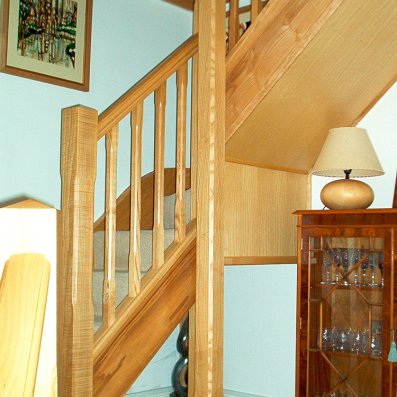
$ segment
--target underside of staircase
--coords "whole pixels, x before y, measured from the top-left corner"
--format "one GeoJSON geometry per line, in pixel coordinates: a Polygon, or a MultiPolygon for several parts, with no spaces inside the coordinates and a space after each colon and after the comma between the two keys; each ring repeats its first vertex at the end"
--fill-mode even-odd
{"type": "Polygon", "coordinates": [[[317,158],[329,129],[337,127],[355,126],[394,83],[397,77],[397,4],[390,0],[372,1],[341,0],[307,1],[271,1],[240,40],[234,51],[228,56],[226,66],[226,157],[228,161],[307,174],[317,158]]]}

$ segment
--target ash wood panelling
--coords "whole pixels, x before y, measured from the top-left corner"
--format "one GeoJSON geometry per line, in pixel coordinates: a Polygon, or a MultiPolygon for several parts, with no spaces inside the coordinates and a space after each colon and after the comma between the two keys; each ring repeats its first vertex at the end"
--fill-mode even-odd
{"type": "MultiPolygon", "coordinates": [[[[285,167],[299,171],[307,172],[313,165],[322,146],[329,129],[335,126],[353,126],[358,122],[397,79],[397,8],[395,2],[386,0],[358,2],[354,0],[345,0],[341,4],[292,64],[272,87],[226,145],[226,156],[244,162],[252,162],[272,168],[285,167]]],[[[241,65],[237,65],[235,78],[228,74],[228,90],[236,90],[236,101],[227,95],[227,106],[234,107],[242,94],[237,88],[244,83],[243,73],[236,74],[241,65]]],[[[263,83],[256,77],[271,76],[267,71],[270,64],[252,79],[252,86],[263,83]]],[[[247,68],[253,68],[259,61],[259,51],[251,60],[247,59],[247,68]]],[[[279,3],[270,1],[268,5],[257,19],[265,18],[268,11],[279,3]]],[[[302,2],[307,10],[317,6],[317,2],[302,2]]],[[[280,56],[267,53],[266,64],[269,59],[277,60],[280,56]]],[[[270,31],[262,42],[272,45],[270,31]]],[[[299,20],[295,21],[297,27],[308,22],[299,20]]],[[[241,40],[248,39],[252,32],[248,31],[241,40]]],[[[277,52],[283,48],[277,42],[277,52]]],[[[284,31],[290,30],[283,26],[284,31]]]]}
{"type": "Polygon", "coordinates": [[[325,22],[340,4],[341,0],[320,0],[314,3],[309,3],[296,0],[283,0],[279,1],[271,1],[265,8],[265,12],[261,13],[251,27],[241,39],[239,47],[227,58],[226,68],[226,141],[230,138],[292,64],[325,22]]]}
{"type": "Polygon", "coordinates": [[[71,395],[92,396],[93,374],[93,321],[92,288],[93,240],[93,224],[94,184],[96,173],[96,159],[98,115],[95,110],[80,106],[76,106],[62,110],[62,161],[61,166],[62,184],[63,244],[62,267],[58,275],[58,339],[58,371],[59,391],[61,395],[71,395]]]}
{"type": "Polygon", "coordinates": [[[199,33],[198,86],[198,124],[197,203],[197,243],[196,316],[195,365],[195,396],[223,396],[223,267],[223,191],[225,134],[225,0],[200,0],[198,4],[199,33]]]}
{"type": "Polygon", "coordinates": [[[132,143],[131,170],[130,199],[130,242],[129,265],[129,295],[132,299],[140,292],[141,269],[140,237],[141,223],[141,183],[142,153],[142,134],[143,112],[143,103],[139,103],[133,110],[131,115],[132,143]]]}
{"type": "Polygon", "coordinates": [[[116,301],[116,283],[115,279],[116,275],[115,267],[116,231],[116,212],[117,190],[117,165],[118,143],[118,127],[114,127],[106,136],[106,184],[105,215],[105,247],[104,270],[103,295],[102,304],[102,312],[103,326],[107,328],[112,325],[115,319],[116,301]]]}
{"type": "Polygon", "coordinates": [[[152,256],[153,260],[152,266],[156,269],[162,266],[164,262],[164,151],[165,129],[165,117],[166,95],[166,82],[163,82],[155,92],[156,121],[155,126],[155,154],[154,187],[154,207],[153,240],[152,248],[153,252],[152,256]]]}
{"type": "Polygon", "coordinates": [[[156,271],[150,270],[143,282],[142,291],[133,302],[129,297],[119,307],[116,324],[96,341],[94,354],[94,395],[97,397],[113,395],[124,395],[169,335],[183,318],[195,300],[195,281],[196,275],[195,258],[196,254],[195,245],[196,225],[191,224],[186,238],[183,243],[173,243],[168,250],[164,266],[156,271]]]}
{"type": "Polygon", "coordinates": [[[142,102],[151,94],[178,69],[178,67],[186,63],[197,51],[198,39],[197,34],[187,40],[178,48],[141,80],[104,111],[99,118],[98,135],[97,140],[103,137],[106,132],[116,125],[136,106],[142,102]]]}
{"type": "Polygon", "coordinates": [[[50,273],[50,264],[42,254],[20,254],[11,256],[5,265],[0,282],[0,322],[1,326],[0,351],[0,372],[1,376],[0,389],[0,396],[13,396],[30,397],[34,395],[44,321],[50,273]]]}
{"type": "MultiPolygon", "coordinates": [[[[153,207],[154,183],[154,173],[152,172],[142,177],[141,182],[141,189],[142,193],[141,198],[141,229],[153,229],[153,207]]],[[[119,197],[117,201],[117,226],[117,230],[130,230],[130,204],[131,200],[130,195],[130,188],[127,188],[119,197]]],[[[175,168],[164,168],[164,195],[167,196],[174,194],[176,191],[176,172],[175,168]]],[[[104,217],[102,216],[95,222],[94,231],[104,231],[104,217]]],[[[185,186],[186,190],[190,188],[191,184],[191,173],[190,169],[186,169],[185,186]]]]}
{"type": "Polygon", "coordinates": [[[177,109],[177,120],[176,167],[176,190],[175,213],[175,241],[179,242],[184,239],[186,232],[186,202],[185,198],[186,162],[186,105],[188,69],[188,65],[186,64],[178,69],[177,74],[177,88],[178,92],[177,109]]]}
{"type": "Polygon", "coordinates": [[[292,214],[296,208],[307,208],[307,184],[310,176],[266,169],[227,162],[225,176],[225,252],[225,257],[296,257],[296,233],[295,218],[292,214]]]}
{"type": "Polygon", "coordinates": [[[270,264],[268,265],[277,264],[297,264],[297,256],[254,256],[230,257],[226,256],[224,262],[225,265],[265,265],[270,264]]]}

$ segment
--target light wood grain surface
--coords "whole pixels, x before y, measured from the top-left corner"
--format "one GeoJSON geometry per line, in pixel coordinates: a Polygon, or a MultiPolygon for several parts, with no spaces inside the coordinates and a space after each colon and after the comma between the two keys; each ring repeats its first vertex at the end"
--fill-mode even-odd
{"type": "Polygon", "coordinates": [[[197,254],[195,360],[195,397],[205,396],[214,397],[223,396],[223,273],[223,195],[225,130],[225,2],[220,0],[200,0],[198,4],[199,33],[198,86],[198,137],[197,204],[197,254]]]}
{"type": "Polygon", "coordinates": [[[57,317],[56,297],[57,257],[57,249],[58,227],[61,223],[60,218],[60,212],[34,200],[29,199],[0,209],[0,275],[7,259],[12,255],[28,253],[41,253],[50,263],[51,267],[45,318],[44,322],[43,335],[40,348],[40,357],[37,371],[34,397],[48,396],[52,397],[57,395],[57,359],[56,355],[57,345],[56,327],[57,317]]]}
{"type": "Polygon", "coordinates": [[[0,396],[17,396],[30,397],[34,395],[44,321],[50,273],[50,264],[42,254],[20,254],[11,256],[5,265],[0,284],[0,321],[1,327],[0,350],[0,396]]]}
{"type": "Polygon", "coordinates": [[[275,2],[271,1],[240,40],[239,47],[228,56],[226,68],[226,141],[230,138],[276,83],[283,75],[338,6],[341,0],[320,0],[315,3],[307,3],[296,0],[283,0],[275,2]]]}
{"type": "MultiPolygon", "coordinates": [[[[294,17],[285,17],[286,25],[275,19],[274,31],[265,31],[260,50],[248,60],[249,52],[244,54],[251,77],[242,70],[239,62],[230,69],[228,64],[227,105],[236,115],[244,113],[237,103],[243,99],[255,94],[257,89],[268,81],[272,87],[228,142],[226,148],[226,157],[274,168],[284,167],[301,172],[308,172],[315,162],[329,129],[338,126],[355,126],[397,79],[397,3],[389,0],[365,1],[345,0],[327,20],[319,32],[311,40],[289,68],[276,67],[272,79],[268,69],[276,62],[282,62],[283,42],[274,41],[270,38],[280,30],[280,41],[284,36],[297,51],[302,50],[301,34],[291,37],[294,28],[298,31],[309,23],[318,23],[313,19],[318,13],[313,11],[308,18],[301,18],[303,12],[310,12],[312,7],[318,10],[324,6],[325,2],[301,2],[303,9],[294,17]],[[255,72],[255,66],[260,64],[260,53],[265,57],[265,65],[255,72]],[[238,88],[244,85],[247,91],[246,95],[238,88]],[[275,45],[274,49],[261,53],[269,46],[275,45]],[[294,42],[299,38],[299,46],[294,42]],[[243,84],[248,78],[250,83],[243,84]]],[[[257,19],[266,18],[266,12],[279,3],[271,1],[257,19]]],[[[235,129],[229,127],[235,117],[228,110],[227,133],[231,134],[235,129]]],[[[251,32],[247,31],[236,48],[243,45],[244,38],[248,41],[251,32]]],[[[331,1],[329,7],[335,7],[339,2],[331,1]]],[[[288,14],[296,9],[288,7],[288,14]]]]}
{"type": "Polygon", "coordinates": [[[186,117],[187,95],[188,69],[187,63],[180,67],[177,72],[177,87],[178,91],[177,109],[177,113],[176,164],[176,189],[175,212],[175,241],[182,242],[186,234],[186,199],[185,195],[186,167],[186,117]]]}
{"type": "Polygon", "coordinates": [[[140,241],[141,219],[141,180],[142,158],[142,134],[143,112],[143,103],[141,103],[133,109],[131,116],[132,149],[131,164],[130,207],[130,242],[129,265],[129,296],[132,298],[139,294],[141,281],[141,262],[140,241]]]}
{"type": "Polygon", "coordinates": [[[93,242],[94,183],[96,175],[96,161],[98,116],[95,110],[80,106],[64,109],[62,113],[62,156],[61,171],[62,181],[63,247],[62,264],[58,273],[58,339],[59,391],[65,395],[71,395],[92,396],[93,376],[93,327],[92,286],[93,242]]]}
{"type": "Polygon", "coordinates": [[[297,208],[302,209],[308,208],[307,191],[307,184],[310,178],[306,175],[272,170],[226,162],[225,185],[225,257],[296,257],[296,235],[295,218],[292,214],[297,208]]]}
{"type": "Polygon", "coordinates": [[[118,144],[118,137],[119,131],[117,125],[106,136],[106,176],[105,209],[105,243],[104,273],[102,307],[102,312],[103,326],[108,327],[112,325],[115,319],[116,301],[116,265],[115,261],[116,253],[116,212],[117,190],[117,166],[118,144]]]}
{"type": "Polygon", "coordinates": [[[162,266],[164,262],[164,164],[165,120],[166,94],[166,82],[163,82],[155,92],[155,106],[156,110],[155,131],[155,152],[154,186],[153,231],[152,258],[152,264],[153,268],[158,268],[162,266]]]}

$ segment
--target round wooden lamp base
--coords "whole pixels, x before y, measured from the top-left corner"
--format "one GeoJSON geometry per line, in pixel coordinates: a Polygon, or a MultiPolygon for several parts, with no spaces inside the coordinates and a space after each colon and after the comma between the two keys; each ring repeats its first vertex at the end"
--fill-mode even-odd
{"type": "Polygon", "coordinates": [[[347,179],[343,179],[335,181],[329,183],[322,189],[320,197],[323,204],[330,209],[364,209],[369,207],[372,203],[374,198],[374,194],[372,188],[365,183],[357,180],[347,179]]]}

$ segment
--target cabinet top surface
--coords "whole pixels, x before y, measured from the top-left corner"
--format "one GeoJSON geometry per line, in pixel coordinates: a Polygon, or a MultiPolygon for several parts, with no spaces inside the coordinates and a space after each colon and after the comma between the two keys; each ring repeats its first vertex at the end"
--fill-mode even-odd
{"type": "Polygon", "coordinates": [[[339,215],[337,214],[344,215],[353,214],[360,215],[381,214],[379,213],[392,214],[397,214],[397,208],[377,208],[373,209],[361,209],[339,210],[298,210],[293,213],[295,215],[339,215]]]}

